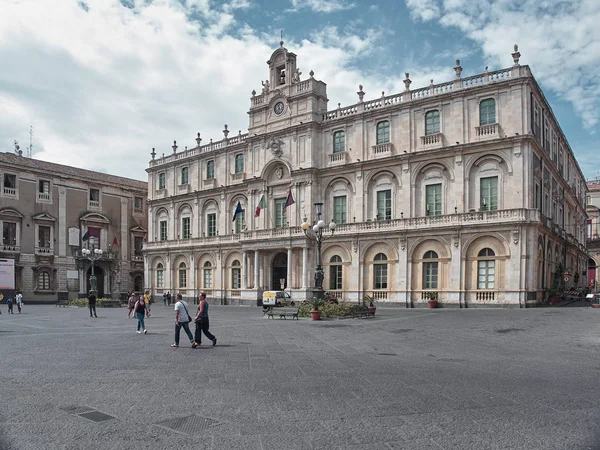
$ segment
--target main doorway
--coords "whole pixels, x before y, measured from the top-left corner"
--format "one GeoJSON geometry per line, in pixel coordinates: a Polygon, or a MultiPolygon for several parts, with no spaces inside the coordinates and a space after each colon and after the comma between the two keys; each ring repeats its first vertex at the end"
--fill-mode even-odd
{"type": "Polygon", "coordinates": [[[288,268],[287,254],[282,252],[276,255],[273,260],[272,267],[272,275],[271,290],[281,290],[281,284],[280,280],[283,279],[285,280],[284,285],[284,289],[287,288],[289,280],[287,280],[287,266],[288,268]]]}
{"type": "MultiPolygon", "coordinates": [[[[96,277],[97,281],[97,292],[98,290],[97,298],[104,298],[104,283],[105,275],[104,271],[101,267],[94,265],[94,273],[96,277]]],[[[91,289],[90,282],[91,271],[91,267],[87,270],[86,284],[87,288],[86,293],[88,295],[91,289]]]]}

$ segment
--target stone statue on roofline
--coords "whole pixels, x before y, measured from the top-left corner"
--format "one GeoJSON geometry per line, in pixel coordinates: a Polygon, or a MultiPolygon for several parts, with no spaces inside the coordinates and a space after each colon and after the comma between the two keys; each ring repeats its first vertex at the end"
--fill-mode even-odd
{"type": "Polygon", "coordinates": [[[300,72],[299,68],[296,68],[296,70],[294,74],[292,76],[291,83],[294,84],[299,83],[300,81],[300,77],[302,73],[303,72],[300,72]]]}
{"type": "Polygon", "coordinates": [[[262,94],[267,94],[269,93],[270,85],[269,81],[267,80],[263,81],[261,83],[263,87],[262,92],[262,94]]]}

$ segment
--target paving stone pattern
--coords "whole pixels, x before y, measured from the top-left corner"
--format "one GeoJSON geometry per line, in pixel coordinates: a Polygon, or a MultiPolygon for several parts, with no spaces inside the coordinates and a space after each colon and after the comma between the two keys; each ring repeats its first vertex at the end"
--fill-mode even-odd
{"type": "Polygon", "coordinates": [[[2,382],[0,397],[0,450],[79,449],[239,449],[248,450],[341,449],[553,449],[600,450],[600,358],[600,310],[588,308],[545,308],[526,310],[410,310],[378,308],[376,318],[312,322],[308,320],[267,320],[258,307],[211,307],[211,330],[219,339],[216,347],[206,340],[194,351],[182,332],[180,349],[172,349],[174,312],[154,304],[146,335],[135,333],[136,320],[128,319],[126,309],[98,309],[99,319],[89,318],[87,309],[26,305],[22,315],[0,315],[0,362],[2,382]]]}

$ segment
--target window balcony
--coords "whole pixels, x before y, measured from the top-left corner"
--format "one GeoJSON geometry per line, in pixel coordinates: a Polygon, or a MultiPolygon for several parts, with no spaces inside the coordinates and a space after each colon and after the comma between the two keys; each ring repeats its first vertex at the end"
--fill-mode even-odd
{"type": "Polygon", "coordinates": [[[438,147],[442,145],[443,138],[443,134],[441,133],[434,133],[436,134],[424,135],[426,136],[421,136],[421,145],[424,147],[438,147]]]}
{"type": "Polygon", "coordinates": [[[204,179],[203,182],[203,187],[206,188],[214,188],[216,185],[216,178],[212,178],[208,179],[204,179]]]}
{"type": "Polygon", "coordinates": [[[477,138],[495,138],[499,137],[499,125],[496,123],[492,124],[477,126],[475,128],[477,138]]]}
{"type": "Polygon", "coordinates": [[[15,197],[17,196],[17,192],[16,188],[13,188],[4,186],[3,188],[3,192],[4,196],[11,197],[15,197]]]}
{"type": "Polygon", "coordinates": [[[40,192],[38,192],[37,195],[37,200],[41,202],[50,202],[51,200],[51,198],[50,193],[40,192]]]}
{"type": "Polygon", "coordinates": [[[476,300],[480,302],[494,301],[495,299],[495,292],[491,290],[478,290],[476,293],[476,300]]]}
{"type": "Polygon", "coordinates": [[[372,148],[373,152],[376,157],[381,156],[391,156],[391,155],[393,151],[393,145],[390,143],[385,143],[381,144],[373,145],[372,148]]]}
{"type": "Polygon", "coordinates": [[[241,181],[245,180],[246,176],[245,172],[239,172],[237,173],[231,173],[232,181],[241,181]]]}
{"type": "Polygon", "coordinates": [[[89,205],[88,205],[90,209],[100,209],[100,201],[94,200],[89,200],[89,205]]]}
{"type": "Polygon", "coordinates": [[[37,254],[45,255],[50,255],[54,253],[54,249],[50,247],[46,247],[36,246],[34,250],[36,255],[37,254]]]}
{"type": "Polygon", "coordinates": [[[155,199],[159,199],[166,198],[167,196],[167,190],[164,188],[156,190],[155,195],[155,199]]]}
{"type": "Polygon", "coordinates": [[[134,214],[139,215],[143,215],[144,213],[144,208],[134,208],[134,214]]]}
{"type": "Polygon", "coordinates": [[[191,192],[190,191],[190,186],[187,182],[186,184],[182,184],[178,185],[178,189],[177,190],[178,194],[191,192]]]}
{"type": "Polygon", "coordinates": [[[329,166],[342,165],[346,163],[347,161],[347,152],[345,151],[341,151],[343,152],[338,152],[330,154],[329,157],[329,166]]]}
{"type": "Polygon", "coordinates": [[[12,253],[20,253],[20,247],[19,245],[7,244],[2,244],[0,247],[0,248],[3,252],[12,253]]]}

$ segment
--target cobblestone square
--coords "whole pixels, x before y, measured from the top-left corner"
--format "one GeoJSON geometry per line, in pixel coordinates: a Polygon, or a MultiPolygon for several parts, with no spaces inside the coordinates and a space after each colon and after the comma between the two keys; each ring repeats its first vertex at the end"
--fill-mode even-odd
{"type": "Polygon", "coordinates": [[[0,319],[0,358],[3,378],[0,414],[0,449],[230,449],[259,450],[317,449],[600,449],[598,426],[600,407],[598,351],[600,347],[600,311],[589,308],[414,310],[378,308],[376,318],[323,321],[265,319],[260,308],[211,306],[211,330],[219,339],[215,347],[205,340],[199,349],[191,349],[183,332],[180,349],[173,349],[173,310],[153,304],[147,335],[135,333],[136,320],[127,318],[127,309],[98,309],[98,319],[91,319],[86,309],[25,305],[23,314],[7,315],[3,304],[0,319]]]}

